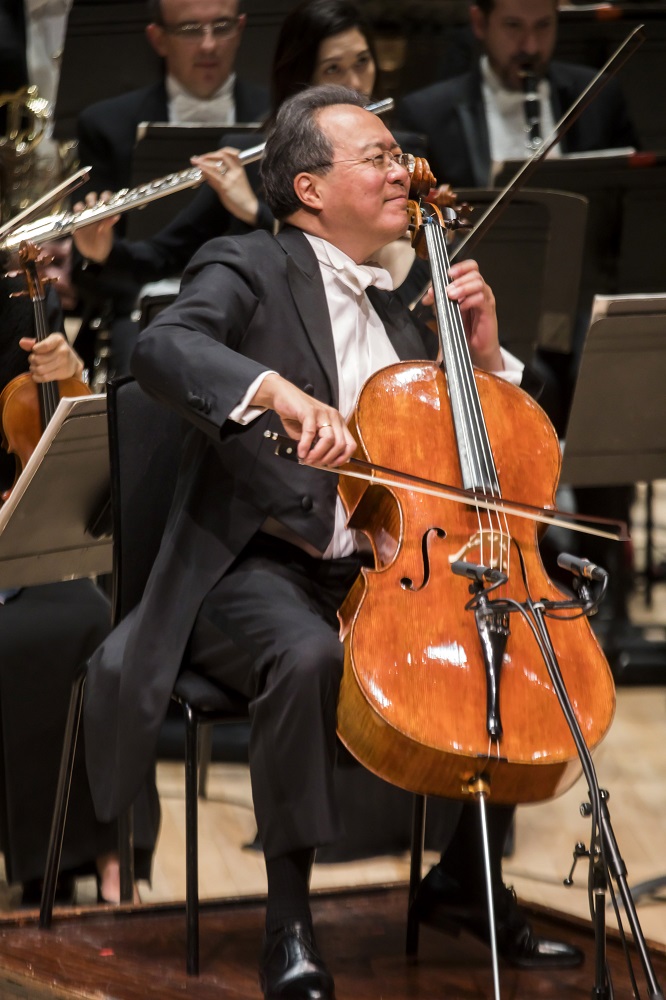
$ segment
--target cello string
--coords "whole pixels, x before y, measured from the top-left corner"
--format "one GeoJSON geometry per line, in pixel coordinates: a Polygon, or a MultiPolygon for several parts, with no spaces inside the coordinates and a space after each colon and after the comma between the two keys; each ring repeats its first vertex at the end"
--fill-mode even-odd
{"type": "MultiPolygon", "coordinates": [[[[496,468],[478,392],[466,336],[458,303],[445,296],[445,315],[452,351],[452,374],[455,379],[466,416],[464,421],[467,438],[474,442],[469,452],[476,462],[475,477],[484,494],[488,495],[488,483],[494,495],[501,495],[496,468]]],[[[490,565],[496,565],[496,534],[499,535],[499,562],[502,569],[509,573],[508,558],[510,554],[510,532],[506,514],[495,514],[497,529],[493,528],[492,513],[488,512],[490,540],[490,565]],[[503,563],[506,548],[507,564],[503,563]]],[[[440,274],[448,284],[449,261],[445,242],[445,231],[437,226],[437,232],[432,239],[433,247],[440,274]]],[[[481,548],[481,561],[485,562],[482,543],[481,548]]]]}
{"type": "MultiPolygon", "coordinates": [[[[447,375],[455,389],[454,394],[460,403],[462,427],[467,445],[467,453],[470,463],[473,484],[485,494],[488,482],[480,457],[482,446],[478,417],[471,409],[471,399],[468,386],[464,384],[465,367],[464,360],[464,348],[460,338],[460,316],[455,303],[445,294],[443,298],[444,303],[443,318],[446,325],[448,340],[450,346],[447,369],[447,375]]],[[[433,254],[438,265],[438,274],[445,287],[449,281],[443,234],[443,230],[438,226],[432,236],[433,254]]],[[[488,511],[485,515],[488,525],[488,535],[490,542],[490,560],[494,558],[493,541],[493,515],[488,511]]],[[[486,537],[479,512],[480,561],[485,564],[486,558],[484,549],[486,537]]]]}
{"type": "MultiPolygon", "coordinates": [[[[477,461],[476,476],[479,480],[478,485],[484,488],[499,489],[499,485],[482,409],[480,404],[469,350],[458,303],[445,296],[447,319],[451,335],[457,369],[456,375],[462,400],[468,412],[468,425],[475,433],[475,445],[474,452],[477,461]]],[[[448,276],[449,264],[444,239],[444,232],[440,229],[437,234],[438,252],[442,273],[448,276]]],[[[446,284],[451,283],[447,277],[446,284]]]]}
{"type": "MultiPolygon", "coordinates": [[[[472,412],[481,451],[483,465],[482,470],[485,481],[491,483],[491,492],[501,496],[501,490],[481,403],[459,305],[456,300],[452,302],[450,311],[455,321],[453,326],[459,357],[460,368],[465,384],[466,399],[472,412]]],[[[506,514],[495,514],[498,528],[500,552],[499,556],[501,568],[508,574],[509,570],[510,543],[511,537],[506,514]],[[507,562],[504,564],[504,548],[506,544],[507,562]]],[[[446,244],[445,231],[440,228],[441,253],[445,262],[445,272],[448,276],[450,265],[446,244]]],[[[491,565],[495,566],[495,532],[491,529],[490,541],[491,551],[491,565]]],[[[484,494],[489,495],[484,484],[484,494]]]]}
{"type": "MultiPolygon", "coordinates": [[[[445,273],[436,240],[436,227],[429,223],[426,227],[426,239],[431,260],[431,271],[435,298],[442,357],[445,367],[449,392],[449,403],[453,408],[460,395],[452,354],[453,346],[451,335],[451,323],[448,314],[449,300],[445,290],[445,273]]],[[[459,457],[470,465],[473,454],[473,449],[469,440],[469,429],[466,421],[462,421],[462,427],[454,420],[454,431],[458,440],[459,457]],[[464,441],[459,440],[459,434],[463,435],[464,441]]],[[[475,506],[479,536],[481,543],[481,561],[483,561],[483,526],[481,518],[481,507],[475,506]]],[[[477,480],[472,470],[472,479],[477,480]]],[[[463,469],[463,483],[465,478],[465,470],[463,469]]]]}

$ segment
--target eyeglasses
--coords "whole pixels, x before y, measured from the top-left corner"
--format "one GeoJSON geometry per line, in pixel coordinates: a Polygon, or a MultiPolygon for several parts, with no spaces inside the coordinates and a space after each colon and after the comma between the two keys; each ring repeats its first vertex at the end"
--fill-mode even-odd
{"type": "Polygon", "coordinates": [[[415,158],[412,154],[406,153],[395,153],[388,151],[384,151],[374,156],[342,160],[329,161],[318,166],[325,167],[340,163],[371,163],[376,169],[385,173],[389,170],[392,165],[397,165],[406,169],[410,174],[413,172],[415,164],[415,158]]]}
{"type": "Polygon", "coordinates": [[[236,31],[239,21],[239,17],[223,18],[209,22],[185,22],[171,25],[163,23],[161,26],[165,32],[183,41],[198,42],[209,33],[216,39],[232,35],[236,31]]]}

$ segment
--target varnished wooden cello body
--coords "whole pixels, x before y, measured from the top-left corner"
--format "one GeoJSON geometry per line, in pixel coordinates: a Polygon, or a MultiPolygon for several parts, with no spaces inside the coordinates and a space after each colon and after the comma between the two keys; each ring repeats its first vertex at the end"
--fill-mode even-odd
{"type": "MultiPolygon", "coordinates": [[[[364,569],[339,613],[345,645],[345,665],[338,710],[339,737],[366,767],[393,783],[415,792],[459,798],[470,794],[470,782],[481,774],[489,780],[493,802],[516,803],[542,800],[567,789],[579,774],[578,756],[533,633],[522,614],[491,614],[480,627],[474,612],[465,609],[470,599],[469,581],[450,570],[456,560],[486,566],[506,576],[506,582],[492,590],[494,597],[558,601],[566,597],[547,576],[539,555],[536,524],[507,512],[499,513],[341,476],[339,488],[353,527],[365,531],[373,547],[376,569],[364,569]],[[497,696],[490,705],[487,657],[496,659],[497,696]]],[[[427,223],[417,202],[412,204],[412,222],[430,255],[444,366],[429,361],[398,363],[377,373],[362,388],[351,424],[360,458],[435,481],[546,508],[553,506],[561,460],[558,439],[545,413],[523,391],[494,376],[473,369],[458,308],[446,295],[448,262],[441,217],[427,208],[427,223]]],[[[566,686],[588,746],[593,747],[604,737],[614,714],[614,687],[608,664],[586,618],[569,613],[549,618],[549,628],[566,686]]]]}
{"type": "MultiPolygon", "coordinates": [[[[1,446],[16,459],[15,483],[32,454],[46,426],[52,418],[61,397],[72,397],[90,395],[91,391],[87,385],[76,377],[51,382],[36,383],[28,371],[12,379],[0,394],[1,446]]],[[[18,255],[27,280],[27,291],[33,306],[35,336],[36,341],[44,340],[50,334],[45,311],[45,289],[37,268],[41,251],[31,243],[23,243],[18,255]]],[[[0,494],[0,501],[6,501],[12,489],[0,494]]]]}

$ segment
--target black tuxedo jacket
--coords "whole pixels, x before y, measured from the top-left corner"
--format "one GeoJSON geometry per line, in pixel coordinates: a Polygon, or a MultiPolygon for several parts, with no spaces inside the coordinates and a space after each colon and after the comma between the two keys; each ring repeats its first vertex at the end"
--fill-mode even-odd
{"type": "MultiPolygon", "coordinates": [[[[254,379],[263,371],[274,369],[317,398],[335,405],[338,398],[337,372],[332,332],[320,269],[310,245],[299,230],[287,227],[277,238],[261,230],[240,238],[227,237],[211,241],[196,255],[185,275],[180,297],[141,334],[133,360],[132,369],[145,391],[178,411],[188,423],[176,495],[158,557],[141,603],[120,625],[90,660],[85,703],[85,742],[90,781],[99,818],[116,816],[130,803],[154,757],[156,741],[188,639],[203,598],[270,514],[323,552],[333,533],[337,477],[277,459],[264,437],[265,429],[282,430],[278,416],[268,411],[246,427],[226,419],[254,379]]],[[[419,329],[396,295],[370,288],[371,298],[401,359],[433,357],[435,346],[430,331],[419,329]]]]}
{"type": "MultiPolygon", "coordinates": [[[[429,163],[439,183],[448,183],[455,187],[487,187],[490,179],[491,158],[489,136],[482,94],[480,71],[478,65],[470,72],[432,85],[408,95],[400,102],[397,113],[399,126],[424,134],[427,138],[429,163]]],[[[640,145],[620,91],[615,81],[611,81],[580,116],[560,143],[564,152],[580,152],[640,145]]],[[[554,121],[558,121],[595,75],[595,71],[586,67],[552,61],[548,75],[551,86],[551,102],[554,121]]]]}
{"type": "MultiPolygon", "coordinates": [[[[90,181],[83,190],[114,191],[130,186],[132,153],[135,145],[137,125],[143,121],[160,122],[169,121],[166,89],[164,81],[93,104],[80,113],[77,125],[79,159],[82,165],[92,167],[90,181]]],[[[236,77],[235,90],[236,117],[239,122],[261,120],[268,108],[268,96],[265,88],[243,81],[236,77]]]]}

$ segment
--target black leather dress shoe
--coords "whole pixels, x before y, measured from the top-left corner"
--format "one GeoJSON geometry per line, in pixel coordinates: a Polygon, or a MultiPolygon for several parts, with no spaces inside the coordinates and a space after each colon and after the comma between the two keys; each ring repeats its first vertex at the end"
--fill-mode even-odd
{"type": "MultiPolygon", "coordinates": [[[[503,886],[494,893],[498,955],[512,966],[524,969],[573,968],[582,964],[584,956],[581,950],[567,943],[536,937],[529,922],[518,906],[513,890],[503,886]]],[[[490,932],[486,900],[470,899],[455,882],[447,877],[436,865],[421,883],[414,904],[414,911],[420,923],[455,935],[463,929],[490,946],[490,932]]]]}
{"type": "Polygon", "coordinates": [[[308,922],[295,921],[286,925],[277,932],[266,935],[261,959],[259,979],[266,1000],[336,1000],[333,980],[317,951],[312,928],[308,922]]]}

